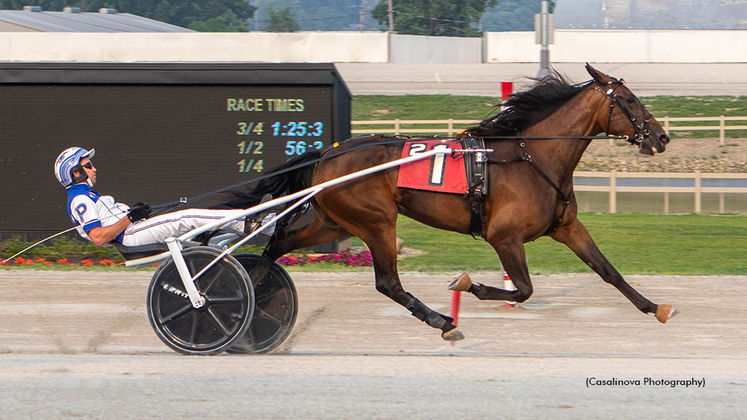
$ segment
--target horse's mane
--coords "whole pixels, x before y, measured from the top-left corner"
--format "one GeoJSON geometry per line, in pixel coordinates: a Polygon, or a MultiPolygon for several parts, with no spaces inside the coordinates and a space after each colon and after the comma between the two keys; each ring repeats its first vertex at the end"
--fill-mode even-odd
{"type": "Polygon", "coordinates": [[[572,84],[561,74],[554,70],[552,73],[540,79],[531,79],[535,81],[531,88],[525,91],[513,94],[507,101],[502,104],[506,108],[499,113],[483,120],[478,125],[464,130],[476,136],[506,136],[515,135],[519,131],[539,122],[553,113],[583,90],[594,81],[585,82],[580,84],[572,84]]]}

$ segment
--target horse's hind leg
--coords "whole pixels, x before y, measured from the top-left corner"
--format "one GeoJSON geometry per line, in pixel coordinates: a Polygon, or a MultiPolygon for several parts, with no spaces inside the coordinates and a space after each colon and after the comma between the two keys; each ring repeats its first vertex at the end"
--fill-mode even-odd
{"type": "Polygon", "coordinates": [[[583,225],[578,219],[574,219],[572,223],[559,228],[554,236],[555,240],[566,245],[582,260],[599,275],[606,282],[614,286],[634,304],[642,313],[655,313],[656,319],[665,324],[668,319],[680,312],[669,305],[656,305],[643,296],[625,281],[621,275],[603,255],[583,225]]]}
{"type": "Polygon", "coordinates": [[[316,212],[315,216],[310,224],[300,228],[289,231],[279,232],[271,238],[264,252],[265,255],[274,261],[287,253],[297,249],[307,248],[324,243],[330,242],[345,237],[351,236],[351,234],[330,220],[325,220],[316,212]]]}
{"type": "Polygon", "coordinates": [[[376,280],[376,290],[408,309],[413,316],[430,326],[441,330],[443,339],[449,341],[463,340],[464,336],[453,323],[454,319],[432,310],[411,294],[405,291],[401,284],[397,270],[397,260],[396,239],[392,229],[392,235],[382,235],[370,236],[364,239],[371,250],[376,280]]]}
{"type": "Polygon", "coordinates": [[[268,273],[272,265],[277,259],[291,251],[298,249],[311,247],[323,243],[331,242],[344,237],[351,236],[348,232],[333,223],[327,223],[315,214],[314,218],[310,224],[298,229],[286,232],[277,232],[271,239],[264,251],[261,258],[258,263],[249,274],[250,278],[255,279],[261,279],[268,273]]]}
{"type": "MultiPolygon", "coordinates": [[[[326,212],[345,230],[358,237],[366,243],[371,251],[375,275],[376,290],[408,309],[413,316],[430,326],[441,330],[443,339],[449,341],[462,340],[464,336],[453,323],[453,319],[430,309],[418,299],[403,289],[397,270],[396,224],[396,208],[389,209],[384,199],[374,203],[357,203],[356,207],[346,209],[349,214],[354,214],[356,217],[344,217],[340,214],[336,214],[327,207],[326,212]]],[[[332,206],[337,209],[342,206],[332,206]]]]}

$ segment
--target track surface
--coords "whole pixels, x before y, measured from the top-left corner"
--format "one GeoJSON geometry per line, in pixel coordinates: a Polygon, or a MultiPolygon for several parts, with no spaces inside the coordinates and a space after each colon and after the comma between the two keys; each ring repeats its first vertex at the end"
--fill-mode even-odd
{"type": "MultiPolygon", "coordinates": [[[[468,338],[452,346],[440,340],[439,334],[375,291],[372,273],[293,273],[301,303],[298,321],[290,338],[274,355],[191,357],[174,354],[157,339],[146,318],[145,292],[152,273],[2,270],[0,282],[0,418],[226,418],[455,418],[741,418],[747,409],[747,308],[747,277],[685,277],[631,276],[627,279],[654,302],[674,304],[684,312],[664,326],[637,311],[622,295],[593,275],[534,276],[535,296],[521,307],[506,309],[501,302],[482,302],[470,295],[462,295],[459,325],[468,338]],[[705,387],[644,384],[644,380],[705,380],[705,387]],[[587,385],[588,379],[641,381],[641,385],[587,385]]],[[[435,309],[449,314],[451,294],[445,287],[455,273],[434,274],[402,273],[404,287],[435,309]]],[[[500,273],[473,274],[475,281],[501,286],[500,273]]]]}
{"type": "MultiPolygon", "coordinates": [[[[527,83],[526,77],[536,77],[540,65],[536,63],[473,64],[391,64],[337,63],[336,67],[353,95],[451,94],[501,97],[501,82],[515,82],[515,90],[523,90],[527,83]]],[[[623,78],[637,96],[692,96],[715,95],[738,96],[747,95],[747,63],[710,63],[706,64],[680,63],[663,64],[659,63],[590,63],[597,69],[618,78],[623,78]]],[[[591,79],[582,63],[552,63],[554,67],[574,81],[580,82],[591,79]]]]}

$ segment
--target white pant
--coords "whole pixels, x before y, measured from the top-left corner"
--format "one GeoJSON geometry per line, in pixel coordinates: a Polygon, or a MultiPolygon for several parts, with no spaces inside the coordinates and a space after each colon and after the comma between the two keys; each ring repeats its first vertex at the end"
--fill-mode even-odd
{"type": "MultiPolygon", "coordinates": [[[[183,234],[223,218],[230,217],[240,214],[243,210],[186,209],[153,217],[130,225],[124,232],[122,243],[126,246],[133,246],[157,243],[163,243],[168,237],[177,237],[183,234]]],[[[244,231],[244,220],[232,220],[220,227],[242,232],[244,231]]]]}

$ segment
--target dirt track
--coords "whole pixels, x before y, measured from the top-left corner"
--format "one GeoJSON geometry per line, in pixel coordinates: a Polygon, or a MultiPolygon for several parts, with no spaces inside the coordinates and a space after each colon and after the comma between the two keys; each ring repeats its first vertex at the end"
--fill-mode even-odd
{"type": "MultiPolygon", "coordinates": [[[[372,273],[292,273],[302,305],[294,332],[276,354],[260,356],[185,357],[172,352],[157,339],[146,319],[145,294],[151,273],[5,270],[0,273],[0,418],[102,418],[185,417],[342,418],[450,418],[456,413],[465,418],[593,418],[635,418],[663,415],[678,418],[738,418],[747,408],[747,320],[747,277],[683,277],[629,276],[628,280],[650,299],[676,306],[684,312],[664,326],[638,312],[621,294],[592,275],[534,276],[535,296],[520,308],[504,308],[501,302],[484,302],[463,294],[459,324],[467,339],[452,346],[442,341],[438,334],[374,291],[372,273]],[[645,380],[706,380],[704,388],[669,383],[645,384],[645,380]],[[642,384],[592,385],[598,380],[638,381],[642,384]]],[[[404,287],[432,307],[448,314],[451,296],[445,287],[454,273],[435,275],[402,273],[404,287]]],[[[474,274],[474,280],[489,284],[502,284],[497,273],[474,274]]]]}

